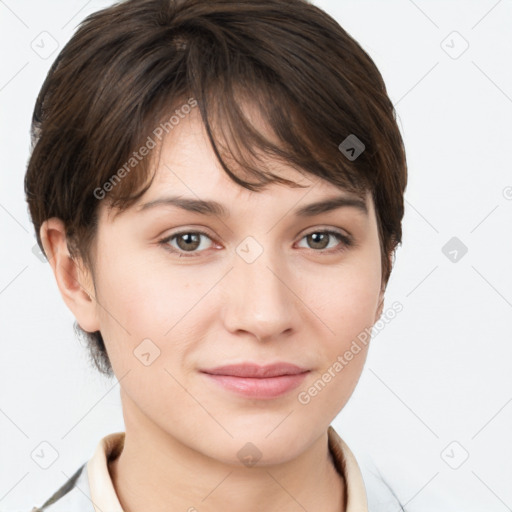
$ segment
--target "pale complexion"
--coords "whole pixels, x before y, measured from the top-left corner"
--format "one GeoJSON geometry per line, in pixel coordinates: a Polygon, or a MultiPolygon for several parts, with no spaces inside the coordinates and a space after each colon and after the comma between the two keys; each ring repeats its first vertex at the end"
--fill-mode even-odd
{"type": "Polygon", "coordinates": [[[364,347],[307,406],[299,402],[298,393],[309,388],[349,347],[358,334],[375,324],[382,311],[381,257],[374,206],[369,193],[366,198],[367,214],[355,206],[345,206],[312,216],[297,216],[294,212],[311,203],[350,194],[315,176],[307,177],[283,165],[273,168],[308,188],[295,188],[272,184],[262,192],[251,192],[232,181],[217,162],[198,117],[192,112],[166,137],[154,183],[137,204],[113,219],[104,201],[100,203],[99,229],[94,248],[95,278],[69,258],[62,222],[54,217],[41,226],[42,238],[64,300],[85,331],[101,330],[120,388],[126,431],[124,451],[109,467],[122,507],[128,512],[174,510],[221,511],[225,510],[336,512],[344,509],[344,481],[335,470],[328,451],[327,428],[351,396],[362,370],[368,349],[364,347]],[[311,369],[300,387],[278,398],[261,400],[239,396],[210,382],[200,369],[247,361],[266,364],[284,360],[311,369]],[[186,211],[170,204],[140,209],[140,205],[166,196],[218,201],[230,213],[225,217],[186,211]],[[147,367],[133,353],[145,338],[159,348],[161,354],[147,367]],[[249,441],[261,451],[261,459],[252,467],[243,466],[236,453],[249,441]],[[251,236],[263,251],[251,264],[235,250],[251,236]],[[207,233],[196,238],[176,237],[165,244],[179,252],[171,253],[159,241],[178,232],[195,233],[198,229],[207,233]],[[333,234],[314,239],[305,235],[332,230],[353,240],[351,247],[333,234]]]}

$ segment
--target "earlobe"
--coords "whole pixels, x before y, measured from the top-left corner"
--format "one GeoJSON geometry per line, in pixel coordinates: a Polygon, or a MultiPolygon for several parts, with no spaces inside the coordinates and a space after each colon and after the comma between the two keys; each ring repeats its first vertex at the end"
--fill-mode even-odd
{"type": "Polygon", "coordinates": [[[384,291],[382,291],[379,298],[379,303],[374,320],[374,324],[378,321],[382,314],[384,305],[384,291]]]}
{"type": "Polygon", "coordinates": [[[383,312],[385,295],[386,287],[385,285],[382,285],[381,290],[379,294],[378,305],[376,312],[376,314],[374,320],[374,324],[378,321],[381,316],[383,312]]]}
{"type": "Polygon", "coordinates": [[[46,255],[52,268],[59,290],[64,301],[75,317],[80,327],[87,332],[99,331],[99,325],[92,277],[85,267],[71,257],[68,249],[65,226],[61,219],[54,217],[43,222],[40,231],[40,235],[46,255]]]}
{"type": "MultiPolygon", "coordinates": [[[[386,287],[387,287],[387,282],[381,281],[381,290],[379,296],[379,298],[378,307],[376,311],[376,315],[374,320],[374,324],[378,321],[381,316],[383,312],[384,303],[386,287]]],[[[392,268],[392,254],[389,254],[388,257],[389,268],[392,268]]]]}

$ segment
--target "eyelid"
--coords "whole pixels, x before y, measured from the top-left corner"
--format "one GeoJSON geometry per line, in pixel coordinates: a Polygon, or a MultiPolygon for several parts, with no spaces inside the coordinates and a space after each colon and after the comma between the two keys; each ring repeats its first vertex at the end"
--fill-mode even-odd
{"type": "Polygon", "coordinates": [[[168,232],[168,230],[165,231],[166,235],[159,235],[157,241],[161,241],[163,240],[172,238],[179,235],[190,233],[196,233],[204,235],[210,239],[215,242],[223,240],[207,228],[202,226],[191,226],[186,226],[182,228],[177,228],[173,231],[168,232]]]}
{"type": "MultiPolygon", "coordinates": [[[[169,244],[171,240],[181,235],[190,233],[203,235],[210,239],[214,245],[217,244],[217,240],[206,231],[201,228],[185,228],[171,233],[165,236],[158,239],[158,244],[163,246],[169,251],[173,253],[183,254],[187,255],[187,251],[180,251],[174,248],[169,248],[169,244]]],[[[199,254],[205,251],[194,251],[189,253],[190,255],[199,254]]]]}
{"type": "Polygon", "coordinates": [[[313,233],[326,231],[327,232],[333,232],[352,240],[353,240],[353,237],[348,231],[341,228],[331,226],[327,225],[316,226],[310,230],[303,231],[301,238],[308,235],[313,233]]]}

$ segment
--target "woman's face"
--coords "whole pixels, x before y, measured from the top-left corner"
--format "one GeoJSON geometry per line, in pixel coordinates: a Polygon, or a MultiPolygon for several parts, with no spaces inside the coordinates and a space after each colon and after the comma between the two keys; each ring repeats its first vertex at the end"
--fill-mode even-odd
{"type": "Polygon", "coordinates": [[[379,318],[381,301],[381,258],[375,213],[370,194],[366,198],[366,211],[352,204],[321,212],[322,208],[311,209],[313,215],[297,214],[306,207],[317,202],[351,195],[316,177],[308,177],[280,164],[272,169],[308,188],[294,188],[275,184],[260,192],[251,192],[232,181],[218,164],[198,117],[192,112],[173,129],[164,142],[155,182],[137,204],[114,219],[101,203],[95,257],[96,317],[115,373],[121,384],[125,420],[153,428],[208,456],[227,463],[240,463],[239,450],[250,441],[259,450],[260,464],[283,462],[296,456],[323,433],[348,400],[360,376],[367,353],[367,345],[357,338],[379,318]],[[203,372],[219,366],[244,363],[266,365],[278,362],[292,363],[307,371],[301,377],[277,377],[260,381],[213,377],[203,372]],[[195,212],[164,201],[171,197],[189,201],[195,212]],[[211,213],[202,201],[221,203],[224,213],[211,213]]]}

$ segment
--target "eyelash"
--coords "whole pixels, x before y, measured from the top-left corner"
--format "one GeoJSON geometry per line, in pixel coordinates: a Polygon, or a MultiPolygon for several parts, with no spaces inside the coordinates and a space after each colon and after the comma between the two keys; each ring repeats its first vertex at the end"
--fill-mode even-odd
{"type": "MultiPolygon", "coordinates": [[[[196,257],[201,251],[188,252],[179,250],[170,246],[169,243],[173,239],[185,234],[197,234],[205,236],[213,241],[209,234],[200,230],[186,230],[171,234],[171,235],[159,240],[158,242],[164,249],[173,254],[177,254],[180,257],[196,257]]],[[[310,235],[319,233],[332,235],[342,242],[341,246],[335,249],[325,250],[326,249],[321,250],[309,249],[312,251],[317,253],[330,255],[331,254],[339,253],[355,245],[352,238],[334,230],[314,230],[302,236],[301,240],[310,235]]]]}

